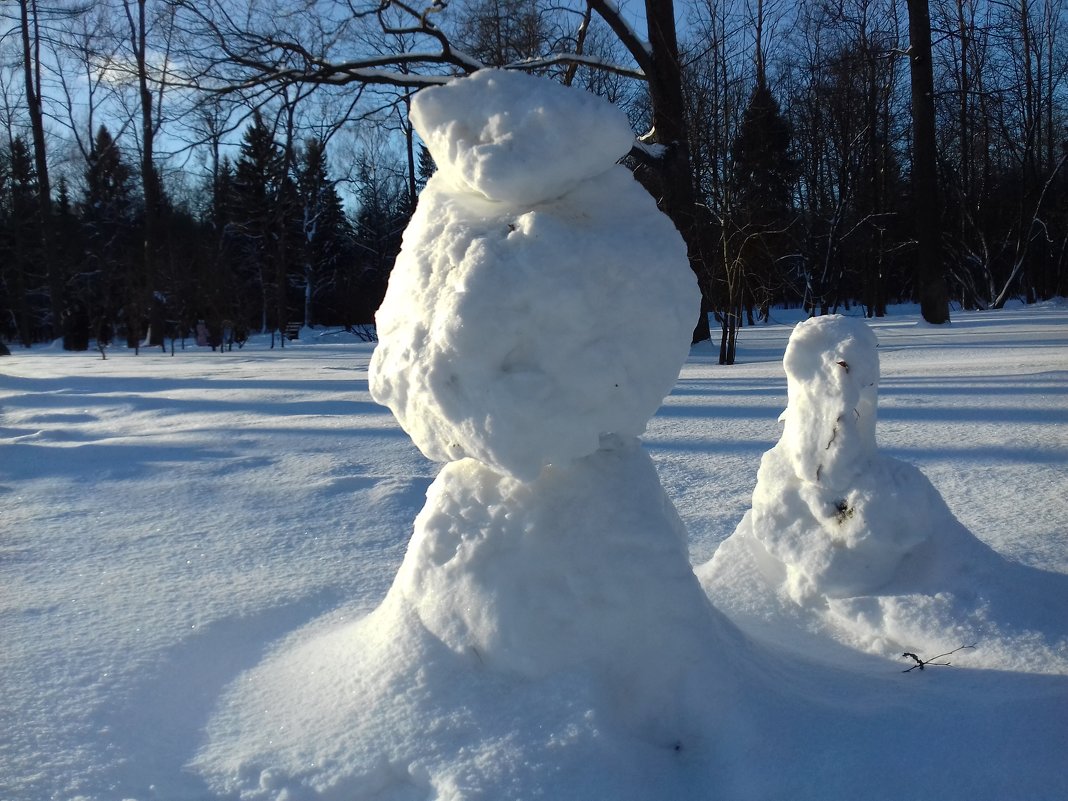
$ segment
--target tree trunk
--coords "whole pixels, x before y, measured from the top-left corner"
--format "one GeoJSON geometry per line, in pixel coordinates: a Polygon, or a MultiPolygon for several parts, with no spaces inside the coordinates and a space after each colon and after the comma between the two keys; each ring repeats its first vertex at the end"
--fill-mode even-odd
{"type": "Polygon", "coordinates": [[[949,322],[949,302],[941,255],[937,174],[931,30],[928,0],[908,0],[910,43],[911,94],[913,123],[912,184],[917,246],[916,283],[923,319],[929,323],[938,324],[949,322]]]}
{"type": "MultiPolygon", "coordinates": [[[[708,282],[704,279],[705,261],[702,256],[700,227],[698,223],[681,74],[675,26],[674,3],[670,0],[645,0],[651,60],[651,68],[647,73],[652,111],[653,141],[667,148],[659,166],[659,205],[675,224],[686,242],[690,264],[703,288],[708,282]]],[[[705,305],[704,301],[693,334],[692,342],[709,340],[711,336],[705,305]]]]}
{"type": "Polygon", "coordinates": [[[646,142],[663,146],[663,153],[655,158],[640,158],[635,175],[657,201],[659,207],[673,222],[686,242],[690,264],[697,277],[702,293],[702,307],[693,335],[693,343],[712,339],[707,315],[709,282],[703,252],[701,227],[698,223],[680,66],[677,43],[673,0],[645,0],[648,46],[639,40],[620,14],[616,4],[605,0],[588,0],[589,4],[613,31],[645,74],[649,89],[653,128],[646,142]]]}
{"type": "Polygon", "coordinates": [[[58,333],[64,309],[64,279],[58,268],[52,231],[52,214],[49,175],[43,117],[40,71],[40,37],[38,31],[37,7],[36,0],[20,0],[20,26],[26,98],[32,135],[37,183],[37,195],[39,211],[38,223],[43,271],[48,277],[52,318],[52,337],[58,333]]]}

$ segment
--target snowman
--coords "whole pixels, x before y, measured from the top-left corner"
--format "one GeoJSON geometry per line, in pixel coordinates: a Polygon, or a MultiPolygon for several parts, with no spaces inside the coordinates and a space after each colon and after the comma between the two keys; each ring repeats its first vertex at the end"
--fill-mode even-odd
{"type": "Polygon", "coordinates": [[[446,463],[429,489],[400,569],[380,606],[358,621],[315,624],[240,680],[211,725],[211,741],[196,763],[214,788],[245,798],[560,798],[589,786],[614,799],[705,798],[706,783],[692,778],[714,769],[708,708],[727,714],[748,652],[738,631],[709,603],[689,563],[686,532],[638,438],[678,375],[700,304],[681,236],[617,160],[633,140],[625,116],[597,97],[521,73],[484,71],[417,94],[411,120],[440,168],[422,192],[377,319],[380,340],[368,371],[372,395],[389,408],[425,455],[446,463]]]}
{"type": "Polygon", "coordinates": [[[1009,562],[980,541],[957,520],[937,490],[917,467],[879,452],[875,438],[879,368],[876,336],[863,320],[834,315],[804,320],[792,332],[783,361],[789,396],[780,441],[762,457],[750,508],[732,535],[697,572],[710,597],[755,630],[779,616],[825,632],[850,646],[896,658],[904,652],[938,654],[963,644],[979,643],[979,649],[966,655],[967,664],[997,668],[1045,665],[1063,673],[1068,662],[1063,622],[1038,630],[1035,621],[1064,619],[1064,613],[1049,615],[1050,609],[1068,610],[1068,602],[1050,600],[1064,594],[1052,589],[1058,577],[1009,562]]]}
{"type": "MultiPolygon", "coordinates": [[[[784,424],[781,439],[761,460],[752,507],[733,537],[750,541],[772,586],[780,586],[793,601],[800,604],[872,593],[888,583],[932,535],[931,520],[923,519],[932,489],[914,467],[878,454],[875,437],[879,368],[876,337],[864,321],[833,314],[800,322],[790,337],[783,363],[787,378],[788,403],[780,419],[784,424]]],[[[715,557],[725,569],[734,547],[729,546],[715,557]]]]}
{"type": "Polygon", "coordinates": [[[380,339],[369,370],[372,397],[388,406],[425,456],[447,463],[429,491],[405,559],[384,606],[413,610],[421,625],[455,652],[477,656],[479,665],[534,679],[591,664],[599,682],[626,701],[635,720],[660,718],[669,700],[640,688],[677,686],[680,670],[694,662],[691,642],[675,641],[662,616],[683,621],[695,633],[722,622],[703,595],[688,562],[686,532],[637,438],[673,384],[685,358],[700,299],[681,236],[618,160],[634,140],[624,114],[597,97],[523,74],[488,70],[417,95],[411,120],[439,165],[419,201],[377,318],[380,339]]]}

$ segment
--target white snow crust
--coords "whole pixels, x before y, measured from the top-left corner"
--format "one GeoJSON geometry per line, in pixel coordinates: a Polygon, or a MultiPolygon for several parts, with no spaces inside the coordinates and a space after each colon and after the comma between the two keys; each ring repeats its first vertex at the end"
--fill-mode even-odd
{"type": "Polygon", "coordinates": [[[720,367],[714,347],[695,347],[674,390],[643,436],[666,492],[635,480],[649,471],[632,443],[543,474],[587,483],[598,470],[628,484],[600,513],[661,524],[656,538],[563,536],[566,513],[543,508],[538,537],[526,542],[503,506],[529,490],[470,461],[448,467],[449,509],[467,508],[472,492],[502,504],[476,518],[509,533],[498,557],[476,536],[453,557],[485,568],[475,599],[488,603],[492,569],[523,586],[523,562],[542,570],[572,554],[595,578],[572,573],[536,604],[563,617],[578,597],[598,598],[596,561],[637,572],[648,559],[681,616],[629,578],[637,614],[664,614],[657,635],[694,668],[661,663],[633,642],[599,656],[596,632],[586,650],[535,642],[561,670],[534,670],[504,629],[464,623],[445,645],[405,601],[389,589],[436,471],[366,390],[371,345],[325,330],[281,350],[255,335],[241,352],[108,350],[108,360],[51,347],[14,351],[0,366],[0,797],[22,801],[233,801],[241,795],[274,799],[597,799],[898,801],[913,794],[976,801],[1068,798],[1063,746],[1068,736],[1068,677],[1056,645],[1068,590],[1068,304],[955,313],[952,326],[925,326],[912,306],[868,322],[880,341],[879,454],[919,466],[972,537],[968,559],[905,561],[906,568],[874,593],[799,605],[767,579],[734,531],[750,506],[761,454],[775,445],[788,388],[782,360],[797,310],[773,310],[773,323],[743,330],[736,366],[720,367]],[[747,639],[722,632],[722,615],[695,613],[686,579],[670,578],[679,525],[640,506],[661,504],[666,493],[686,523],[691,561],[705,563],[717,549],[735,552],[707,590],[747,639]],[[928,658],[974,641],[945,667],[903,674],[902,650],[928,658]],[[644,687],[646,669],[686,678],[687,688],[644,687]],[[652,720],[623,695],[630,687],[665,705],[652,720]],[[610,680],[600,683],[568,656],[587,654],[610,680]],[[466,473],[487,477],[485,490],[467,483],[466,473]],[[468,638],[485,649],[454,650],[468,638]],[[679,648],[670,630],[694,642],[679,648]]]}

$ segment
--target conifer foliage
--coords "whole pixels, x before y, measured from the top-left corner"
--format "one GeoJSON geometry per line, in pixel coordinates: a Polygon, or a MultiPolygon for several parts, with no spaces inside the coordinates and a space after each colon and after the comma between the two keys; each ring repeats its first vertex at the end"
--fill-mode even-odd
{"type": "Polygon", "coordinates": [[[204,189],[200,205],[175,203],[164,190],[158,216],[163,245],[152,276],[145,276],[143,261],[145,207],[131,158],[105,125],[96,130],[78,184],[82,187],[73,198],[65,180],[59,180],[50,228],[57,233],[52,254],[62,273],[64,308],[59,321],[51,313],[49,276],[41,265],[35,163],[26,141],[16,137],[0,156],[0,340],[25,346],[61,337],[67,350],[86,350],[94,343],[126,342],[130,347],[201,336],[213,347],[241,346],[251,332],[281,333],[293,325],[355,328],[371,324],[412,208],[401,181],[373,159],[360,160],[357,212],[350,217],[330,167],[325,140],[311,137],[288,153],[264,116],[256,113],[245,129],[234,161],[223,155],[204,189]]]}

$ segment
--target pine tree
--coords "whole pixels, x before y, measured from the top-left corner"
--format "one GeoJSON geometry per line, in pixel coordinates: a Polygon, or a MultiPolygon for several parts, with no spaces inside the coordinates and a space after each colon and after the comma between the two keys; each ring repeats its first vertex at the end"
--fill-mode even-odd
{"type": "MultiPolygon", "coordinates": [[[[286,280],[279,280],[279,276],[288,276],[289,262],[299,263],[299,255],[291,252],[288,243],[299,242],[297,215],[297,192],[295,184],[286,169],[287,158],[257,111],[252,123],[245,132],[233,182],[231,233],[236,258],[238,291],[245,295],[257,295],[259,300],[259,327],[263,332],[284,326],[288,320],[278,319],[283,310],[288,310],[286,280]]],[[[255,325],[257,321],[246,318],[245,323],[255,325]]]]}
{"type": "Polygon", "coordinates": [[[790,154],[791,128],[769,88],[764,83],[758,83],[746,106],[738,134],[732,145],[734,165],[735,196],[747,222],[762,226],[778,226],[788,218],[790,210],[790,195],[797,171],[795,162],[790,154]]]}
{"type": "Polygon", "coordinates": [[[752,325],[754,306],[759,306],[761,315],[765,319],[778,285],[776,264],[785,249],[784,232],[791,222],[791,193],[797,170],[790,153],[792,131],[765,81],[762,72],[758,71],[758,81],[744,111],[742,120],[731,148],[734,169],[730,194],[735,199],[722,233],[728,302],[722,313],[723,325],[720,360],[724,364],[734,364],[737,331],[743,307],[752,325]]]}
{"type": "Polygon", "coordinates": [[[298,184],[300,197],[303,253],[304,325],[309,326],[316,322],[313,303],[322,290],[337,283],[338,271],[343,270],[351,251],[352,231],[334,182],[330,179],[324,143],[318,139],[309,139],[305,145],[299,167],[298,184]]]}
{"type": "Polygon", "coordinates": [[[87,307],[86,311],[97,331],[112,331],[119,322],[125,330],[128,346],[136,348],[139,344],[142,294],[133,251],[133,179],[131,169],[124,160],[120,149],[105,126],[100,126],[89,154],[85,175],[85,193],[82,203],[82,224],[86,240],[85,259],[81,272],[85,286],[81,302],[87,307]]]}
{"type": "Polygon", "coordinates": [[[54,205],[53,229],[57,237],[53,257],[62,275],[67,276],[64,288],[63,345],[66,350],[87,350],[91,336],[92,304],[92,276],[78,271],[84,258],[85,246],[81,223],[75,211],[68,181],[64,175],[57,181],[57,195],[54,205]]]}
{"type": "Polygon", "coordinates": [[[12,310],[13,324],[9,329],[23,346],[30,347],[34,340],[34,333],[49,315],[47,305],[47,277],[40,274],[39,267],[40,243],[36,234],[39,230],[36,175],[33,159],[27,144],[21,137],[15,137],[11,143],[5,171],[6,248],[9,254],[4,260],[3,274],[8,306],[12,310]]]}
{"type": "Polygon", "coordinates": [[[400,185],[396,176],[365,153],[358,159],[358,207],[354,222],[354,236],[356,273],[353,282],[353,311],[355,323],[370,323],[382,299],[392,266],[399,252],[402,234],[412,213],[406,193],[400,185]]]}

